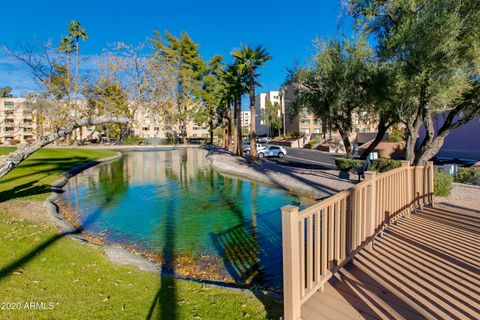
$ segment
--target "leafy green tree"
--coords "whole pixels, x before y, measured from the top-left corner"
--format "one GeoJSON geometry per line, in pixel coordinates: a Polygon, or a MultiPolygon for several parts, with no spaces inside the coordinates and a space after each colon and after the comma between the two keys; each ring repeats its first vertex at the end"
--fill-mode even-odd
{"type": "Polygon", "coordinates": [[[233,51],[232,55],[235,59],[235,63],[241,71],[247,74],[247,80],[248,90],[250,101],[250,112],[251,116],[250,123],[250,153],[253,157],[257,157],[256,142],[255,140],[256,136],[256,128],[255,91],[255,86],[258,85],[257,79],[260,75],[257,70],[269,60],[271,60],[271,56],[265,48],[261,46],[254,47],[248,46],[243,46],[239,49],[233,51]]]}
{"type": "Polygon", "coordinates": [[[202,89],[202,77],[205,71],[205,64],[200,55],[199,50],[199,45],[194,42],[187,33],[183,32],[179,38],[178,38],[167,32],[164,39],[159,32],[155,32],[154,36],[151,40],[155,50],[154,58],[161,59],[167,62],[171,68],[171,72],[175,74],[177,78],[177,86],[176,90],[177,100],[177,108],[175,117],[179,125],[183,139],[183,143],[187,144],[187,126],[188,122],[194,120],[196,113],[201,105],[202,89]]]}
{"type": "Polygon", "coordinates": [[[8,86],[4,87],[1,87],[0,90],[0,97],[3,98],[13,97],[12,93],[11,95],[12,88],[8,86]]]}
{"type": "Polygon", "coordinates": [[[373,52],[362,37],[355,41],[341,40],[320,41],[317,46],[317,52],[310,67],[297,69],[293,71],[288,82],[294,85],[297,97],[294,108],[298,111],[306,108],[324,123],[331,124],[339,133],[344,144],[347,156],[352,156],[352,148],[349,136],[352,130],[352,113],[367,108],[369,101],[366,88],[369,78],[373,52]]]}
{"type": "MultiPolygon", "coordinates": [[[[131,118],[132,111],[129,107],[127,93],[119,82],[114,82],[108,79],[101,79],[93,85],[88,87],[83,91],[83,95],[86,97],[88,106],[87,110],[93,111],[94,110],[101,110],[101,114],[107,113],[118,115],[126,115],[131,118]]],[[[97,131],[104,133],[107,138],[116,138],[119,142],[126,133],[127,124],[106,123],[96,127],[97,131]]]]}
{"type": "MultiPolygon", "coordinates": [[[[270,101],[266,100],[265,103],[264,115],[261,115],[264,120],[265,124],[268,126],[270,130],[273,130],[273,132],[276,132],[282,128],[282,125],[280,105],[276,102],[272,104],[270,101]]],[[[270,133],[271,137],[274,134],[270,133]]]]}
{"type": "Polygon", "coordinates": [[[222,102],[222,97],[224,90],[224,84],[221,78],[223,67],[223,57],[220,55],[216,55],[208,61],[205,74],[203,77],[203,92],[202,96],[204,101],[203,112],[201,112],[197,118],[197,121],[201,123],[208,123],[209,125],[210,143],[213,144],[214,129],[216,128],[217,109],[221,108],[222,102]]]}
{"type": "Polygon", "coordinates": [[[396,65],[395,84],[399,99],[398,111],[406,129],[406,158],[416,164],[423,164],[438,152],[449,133],[480,114],[480,82],[479,77],[480,55],[480,1],[420,0],[386,1],[380,0],[351,0],[349,9],[360,29],[375,36],[378,44],[378,55],[384,63],[396,65]],[[441,113],[445,113],[445,122],[438,128],[434,128],[434,118],[441,113]],[[419,142],[419,132],[422,125],[425,129],[425,137],[419,142]]]}

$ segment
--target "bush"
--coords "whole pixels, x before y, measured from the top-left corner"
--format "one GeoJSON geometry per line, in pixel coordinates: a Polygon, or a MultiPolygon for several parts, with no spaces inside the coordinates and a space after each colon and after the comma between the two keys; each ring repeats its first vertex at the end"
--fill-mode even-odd
{"type": "Polygon", "coordinates": [[[129,145],[137,145],[141,143],[145,142],[145,140],[144,138],[130,137],[126,137],[122,139],[122,144],[129,145]]]}
{"type": "Polygon", "coordinates": [[[293,138],[298,139],[306,136],[307,135],[303,132],[302,132],[297,131],[293,132],[289,135],[293,138]]]}
{"type": "Polygon", "coordinates": [[[404,131],[399,129],[392,129],[392,131],[388,134],[387,141],[390,142],[396,143],[405,141],[405,138],[404,131]]]}
{"type": "Polygon", "coordinates": [[[356,159],[339,158],[335,158],[335,163],[338,170],[344,172],[351,172],[356,168],[363,167],[364,163],[364,160],[356,159]]]}
{"type": "MultiPolygon", "coordinates": [[[[397,168],[401,166],[401,162],[398,160],[387,159],[383,158],[379,158],[379,159],[371,161],[371,165],[368,170],[377,172],[381,173],[397,168]]],[[[335,163],[338,170],[344,172],[352,172],[354,168],[359,168],[363,167],[365,162],[364,160],[356,159],[336,158],[335,163]]]]}
{"type": "Polygon", "coordinates": [[[16,139],[13,139],[9,141],[10,145],[14,146],[20,143],[20,140],[16,139]]]}
{"type": "Polygon", "coordinates": [[[388,159],[384,158],[380,158],[372,161],[372,164],[369,170],[381,173],[384,172],[397,168],[401,166],[401,162],[398,160],[388,159]]]}
{"type": "Polygon", "coordinates": [[[434,194],[437,196],[442,197],[446,197],[450,195],[452,187],[453,177],[442,171],[435,171],[434,176],[434,194]]]}
{"type": "Polygon", "coordinates": [[[461,168],[459,172],[457,174],[454,179],[455,181],[456,182],[474,185],[480,185],[480,168],[478,167],[472,167],[470,168],[461,168]]]}

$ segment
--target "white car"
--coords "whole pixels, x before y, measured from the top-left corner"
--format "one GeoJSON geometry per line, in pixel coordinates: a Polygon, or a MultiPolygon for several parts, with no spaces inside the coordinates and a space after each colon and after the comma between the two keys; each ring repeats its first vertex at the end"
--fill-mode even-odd
{"type": "MultiPolygon", "coordinates": [[[[248,154],[250,151],[250,146],[251,145],[247,144],[243,146],[243,152],[248,154]]],[[[258,150],[262,148],[262,145],[260,144],[256,144],[256,149],[258,150]]]]}
{"type": "Polygon", "coordinates": [[[257,154],[259,158],[268,157],[276,157],[283,158],[287,153],[285,148],[280,146],[272,145],[268,145],[257,150],[257,154]]]}

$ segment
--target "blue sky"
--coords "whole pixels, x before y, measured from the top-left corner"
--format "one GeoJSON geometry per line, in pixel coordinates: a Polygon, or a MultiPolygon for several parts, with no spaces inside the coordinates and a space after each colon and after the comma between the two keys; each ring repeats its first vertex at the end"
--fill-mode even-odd
{"type": "MultiPolygon", "coordinates": [[[[145,0],[127,1],[123,0],[111,1],[104,0],[60,1],[18,0],[2,3],[2,11],[6,13],[11,12],[16,14],[4,14],[0,20],[0,44],[7,44],[13,48],[20,43],[41,43],[50,40],[57,44],[71,19],[79,21],[87,31],[89,39],[81,45],[81,52],[86,55],[100,54],[110,44],[117,41],[133,44],[145,41],[151,35],[153,30],[163,31],[168,30],[176,35],[185,30],[199,44],[202,57],[208,58],[217,53],[227,56],[231,51],[242,43],[255,45],[262,44],[267,47],[273,57],[261,71],[262,76],[260,80],[264,87],[258,91],[277,90],[285,78],[287,69],[297,62],[304,63],[305,58],[312,55],[312,41],[317,37],[336,37],[340,32],[350,33],[350,22],[341,15],[341,0],[277,1],[248,0],[240,1],[149,1],[145,0]]],[[[20,95],[29,90],[32,85],[28,74],[0,51],[0,86],[9,85],[16,88],[15,93],[20,95]]]]}

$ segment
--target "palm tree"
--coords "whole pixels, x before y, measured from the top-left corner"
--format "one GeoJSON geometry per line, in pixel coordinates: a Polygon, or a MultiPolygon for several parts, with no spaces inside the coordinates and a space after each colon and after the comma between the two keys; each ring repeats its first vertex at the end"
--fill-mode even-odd
{"type": "Polygon", "coordinates": [[[67,56],[67,80],[66,78],[67,84],[67,94],[69,101],[69,105],[70,103],[71,81],[71,53],[74,49],[74,45],[72,37],[69,35],[62,38],[60,43],[58,49],[60,52],[64,52],[67,56]]]}
{"type": "Polygon", "coordinates": [[[263,65],[272,58],[265,47],[259,46],[253,48],[250,46],[244,46],[242,45],[240,49],[235,50],[232,55],[235,59],[235,63],[241,71],[246,73],[248,89],[250,100],[250,113],[251,117],[250,122],[250,153],[253,157],[257,157],[256,142],[255,140],[256,136],[256,125],[255,118],[256,120],[255,103],[255,85],[261,85],[255,80],[261,75],[256,71],[263,65]]]}
{"type": "Polygon", "coordinates": [[[80,39],[84,40],[88,40],[88,36],[85,30],[80,24],[79,22],[75,21],[71,21],[68,26],[69,36],[73,39],[75,39],[76,61],[75,83],[78,84],[79,62],[79,43],[80,39]]]}
{"type": "Polygon", "coordinates": [[[223,74],[226,85],[226,95],[228,104],[233,103],[234,109],[234,150],[235,154],[241,156],[243,155],[242,140],[241,111],[241,96],[247,92],[248,88],[246,85],[246,73],[240,68],[235,64],[229,64],[225,69],[223,74]]]}

